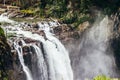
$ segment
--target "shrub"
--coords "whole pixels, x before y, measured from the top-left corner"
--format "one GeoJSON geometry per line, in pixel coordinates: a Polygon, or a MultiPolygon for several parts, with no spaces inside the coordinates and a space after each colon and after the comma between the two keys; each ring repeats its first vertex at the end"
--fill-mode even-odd
{"type": "Polygon", "coordinates": [[[0,26],[0,36],[3,36],[4,35],[4,31],[0,26]]]}
{"type": "Polygon", "coordinates": [[[112,80],[110,78],[105,76],[106,75],[98,75],[100,76],[96,76],[93,80],[112,80]]]}

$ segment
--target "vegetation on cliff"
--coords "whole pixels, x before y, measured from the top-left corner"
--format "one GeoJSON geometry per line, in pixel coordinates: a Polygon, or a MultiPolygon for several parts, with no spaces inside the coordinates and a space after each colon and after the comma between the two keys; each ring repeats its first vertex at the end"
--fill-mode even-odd
{"type": "MultiPolygon", "coordinates": [[[[43,17],[47,18],[52,17],[57,18],[64,22],[64,23],[71,24],[72,27],[76,27],[81,23],[85,21],[88,21],[93,22],[93,20],[94,20],[96,16],[97,18],[98,11],[96,10],[100,10],[103,14],[105,14],[109,15],[116,12],[120,6],[120,0],[5,0],[6,1],[5,3],[8,4],[16,6],[20,6],[21,10],[22,13],[34,16],[37,15],[38,17],[38,15],[42,17],[43,19],[43,17]]],[[[0,0],[1,3],[4,3],[3,1],[3,0],[0,0]]]]}

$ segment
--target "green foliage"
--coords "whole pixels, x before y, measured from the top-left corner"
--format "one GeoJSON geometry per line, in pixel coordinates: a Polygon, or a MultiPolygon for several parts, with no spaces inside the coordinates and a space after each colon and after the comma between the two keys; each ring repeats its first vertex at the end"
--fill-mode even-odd
{"type": "MultiPolygon", "coordinates": [[[[82,13],[89,13],[90,9],[92,6],[96,6],[102,9],[104,13],[105,10],[105,13],[109,13],[109,14],[113,12],[114,11],[118,10],[118,9],[120,6],[120,0],[15,0],[14,2],[10,2],[10,0],[6,0],[8,1],[5,2],[9,1],[7,2],[13,5],[17,5],[19,6],[23,9],[27,9],[32,6],[33,8],[37,3],[37,6],[41,9],[46,9],[46,6],[49,5],[53,6],[57,6],[62,7],[60,8],[64,11],[66,11],[67,8],[70,4],[71,2],[71,9],[80,11],[82,13]]],[[[51,8],[50,6],[49,9],[51,8]]],[[[55,7],[54,9],[56,9],[55,7]]]]}
{"type": "Polygon", "coordinates": [[[32,9],[26,9],[24,10],[20,10],[21,13],[25,15],[23,16],[34,16],[35,15],[35,11],[32,9]]]}
{"type": "Polygon", "coordinates": [[[73,13],[72,11],[72,13],[68,12],[69,13],[62,18],[60,19],[65,23],[70,24],[75,28],[77,28],[79,25],[80,24],[86,21],[93,22],[92,18],[87,14],[80,14],[76,12],[73,13]]]}
{"type": "Polygon", "coordinates": [[[83,13],[88,13],[89,11],[89,9],[92,4],[90,0],[80,0],[80,11],[83,13]]]}
{"type": "Polygon", "coordinates": [[[84,15],[84,16],[78,19],[78,23],[80,24],[86,21],[89,21],[90,19],[90,17],[86,15],[84,15]]]}
{"type": "Polygon", "coordinates": [[[60,18],[64,16],[67,11],[67,5],[66,0],[63,0],[59,1],[61,0],[58,0],[54,1],[48,1],[49,3],[48,2],[45,8],[46,8],[46,15],[51,17],[60,18]]]}
{"type": "Polygon", "coordinates": [[[29,10],[22,10],[19,12],[26,14],[32,14],[36,13],[32,10],[28,9],[29,10]]]}
{"type": "Polygon", "coordinates": [[[100,76],[96,76],[93,80],[113,80],[111,79],[110,78],[105,76],[106,75],[98,75],[100,76]]]}
{"type": "Polygon", "coordinates": [[[47,3],[46,0],[40,0],[40,6],[39,4],[40,8],[44,9],[45,8],[47,3]]]}
{"type": "Polygon", "coordinates": [[[77,15],[74,13],[69,13],[62,18],[60,19],[62,19],[64,23],[71,24],[77,20],[77,15]]]}
{"type": "Polygon", "coordinates": [[[8,78],[6,77],[2,80],[8,80],[8,78]]]}
{"type": "Polygon", "coordinates": [[[59,18],[64,22],[68,24],[72,24],[76,26],[77,26],[81,23],[85,21],[92,21],[90,22],[94,21],[94,20],[90,18],[94,18],[97,16],[95,15],[91,13],[94,12],[93,7],[97,7],[95,8],[98,9],[102,11],[103,13],[103,14],[107,15],[105,14],[109,15],[116,12],[120,6],[120,0],[19,0],[11,3],[12,5],[16,5],[20,6],[22,10],[20,11],[23,13],[27,15],[28,16],[35,15],[39,16],[43,18],[45,17],[49,18],[50,17],[59,18]],[[88,15],[91,15],[92,14],[92,17],[86,15],[90,14],[88,15]],[[81,16],[81,14],[84,14],[84,16],[81,16]],[[38,9],[37,11],[35,10],[38,9]],[[34,9],[31,9],[32,8],[34,9]]]}
{"type": "Polygon", "coordinates": [[[0,26],[0,36],[3,36],[4,35],[4,31],[0,26]]]}

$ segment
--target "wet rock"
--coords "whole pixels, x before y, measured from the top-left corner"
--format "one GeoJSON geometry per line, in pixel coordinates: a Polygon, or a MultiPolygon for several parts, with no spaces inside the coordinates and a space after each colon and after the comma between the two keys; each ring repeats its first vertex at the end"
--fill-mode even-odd
{"type": "Polygon", "coordinates": [[[23,45],[21,41],[18,42],[18,43],[21,47],[23,45]]]}
{"type": "Polygon", "coordinates": [[[62,32],[67,32],[71,29],[66,25],[68,24],[63,24],[62,27],[62,32]]]}
{"type": "MultiPolygon", "coordinates": [[[[31,68],[32,60],[31,62],[32,58],[31,60],[32,56],[32,54],[30,54],[30,52],[27,53],[23,55],[23,56],[25,64],[31,69],[31,68]]],[[[30,51],[29,50],[27,47],[26,51],[30,51]]]]}
{"type": "Polygon", "coordinates": [[[32,46],[30,46],[30,49],[33,54],[35,54],[36,53],[34,47],[32,46]]]}
{"type": "Polygon", "coordinates": [[[29,53],[30,53],[30,49],[29,46],[25,46],[21,49],[23,49],[23,55],[25,55],[29,53]]]}
{"type": "MultiPolygon", "coordinates": [[[[113,25],[113,35],[112,35],[112,39],[111,39],[111,46],[113,48],[113,51],[114,51],[114,57],[115,57],[116,64],[119,70],[120,71],[120,49],[119,48],[120,48],[120,44],[119,43],[120,43],[120,10],[116,14],[112,16],[112,18],[114,22],[114,25],[113,25]]],[[[120,72],[119,73],[120,73],[120,72]]]]}
{"type": "Polygon", "coordinates": [[[32,24],[33,28],[39,29],[39,25],[36,23],[34,23],[32,24]]]}
{"type": "Polygon", "coordinates": [[[36,40],[33,40],[29,38],[24,38],[25,43],[29,43],[27,44],[31,43],[35,43],[39,41],[36,40]]]}
{"type": "Polygon", "coordinates": [[[55,27],[56,28],[53,28],[55,34],[59,34],[63,32],[67,32],[71,29],[65,24],[63,24],[63,25],[55,27]]]}
{"type": "Polygon", "coordinates": [[[55,34],[59,35],[62,31],[62,28],[59,26],[60,27],[56,27],[53,29],[55,34]]]}
{"type": "Polygon", "coordinates": [[[79,32],[76,31],[72,33],[71,36],[71,37],[75,39],[79,39],[80,37],[79,32]]]}

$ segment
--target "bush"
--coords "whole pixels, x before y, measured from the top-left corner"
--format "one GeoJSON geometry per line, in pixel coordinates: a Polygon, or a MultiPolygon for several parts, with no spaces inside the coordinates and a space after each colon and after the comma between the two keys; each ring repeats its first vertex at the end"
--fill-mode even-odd
{"type": "Polygon", "coordinates": [[[106,75],[98,75],[100,76],[96,76],[93,80],[112,80],[110,78],[105,76],[106,75]]]}
{"type": "Polygon", "coordinates": [[[27,10],[22,10],[20,11],[21,13],[29,15],[32,15],[36,12],[34,11],[29,9],[27,10]]]}
{"type": "Polygon", "coordinates": [[[4,31],[0,26],[0,36],[4,36],[4,31]]]}
{"type": "Polygon", "coordinates": [[[67,24],[71,24],[75,22],[77,19],[77,15],[74,13],[70,13],[68,12],[66,16],[65,14],[63,18],[61,18],[63,22],[67,24]]]}

